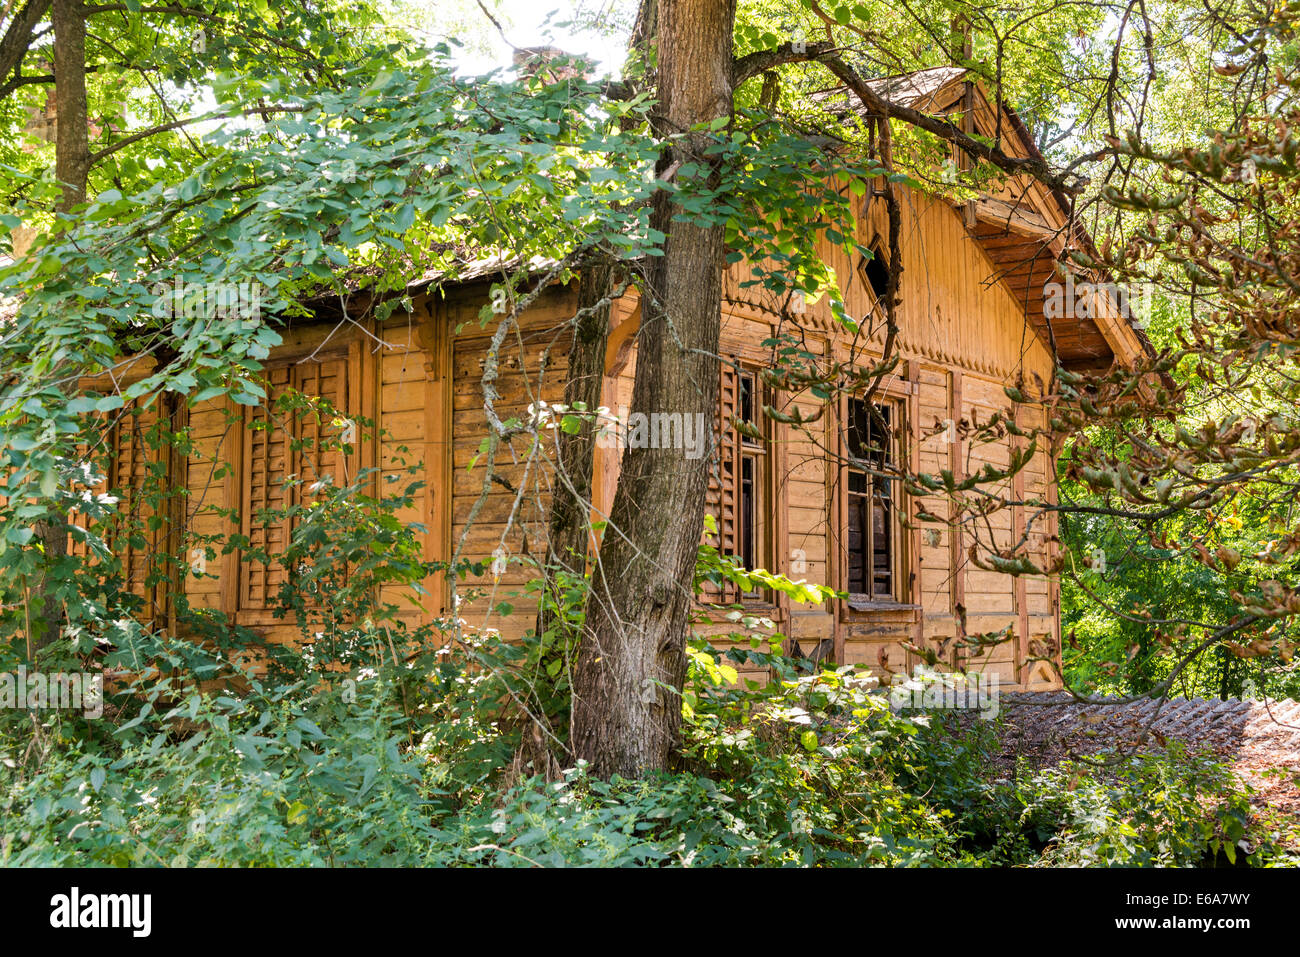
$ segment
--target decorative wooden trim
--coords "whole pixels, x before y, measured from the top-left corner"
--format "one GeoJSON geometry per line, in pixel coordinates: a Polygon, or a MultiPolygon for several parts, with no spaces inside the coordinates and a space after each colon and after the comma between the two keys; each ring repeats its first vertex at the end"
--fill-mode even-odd
{"type": "MultiPolygon", "coordinates": [[[[922,531],[917,516],[921,508],[919,497],[903,495],[908,503],[909,553],[908,565],[911,582],[911,603],[917,607],[919,612],[913,631],[913,644],[921,648],[924,644],[924,608],[922,555],[922,531]]],[[[912,388],[908,401],[910,446],[905,460],[919,470],[922,444],[920,402],[920,361],[910,360],[908,364],[908,380],[912,388]]],[[[909,671],[918,663],[914,652],[908,652],[909,671]]]]}

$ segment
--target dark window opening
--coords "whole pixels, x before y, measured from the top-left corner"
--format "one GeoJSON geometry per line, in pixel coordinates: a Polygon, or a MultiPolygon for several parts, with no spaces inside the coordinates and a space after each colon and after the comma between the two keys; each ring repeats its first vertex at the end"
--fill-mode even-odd
{"type": "Polygon", "coordinates": [[[758,421],[759,402],[756,378],[753,374],[745,374],[738,377],[737,400],[737,420],[745,426],[741,431],[741,440],[743,445],[761,449],[760,432],[758,421]]]}
{"type": "Polygon", "coordinates": [[[882,471],[895,464],[892,413],[889,405],[870,405],[859,399],[850,399],[847,448],[854,461],[849,464],[847,480],[848,512],[847,544],[848,556],[848,590],[851,595],[890,600],[895,598],[895,556],[894,504],[891,482],[873,471],[882,471]]]}
{"type": "Polygon", "coordinates": [[[756,556],[755,539],[757,513],[755,497],[755,480],[757,468],[754,455],[742,455],[740,507],[741,515],[741,559],[746,569],[753,569],[756,565],[756,556]]]}
{"type": "MultiPolygon", "coordinates": [[[[761,530],[759,524],[764,508],[764,481],[765,451],[762,437],[764,433],[761,412],[761,393],[757,377],[751,371],[737,376],[736,417],[741,427],[738,453],[737,524],[737,557],[746,569],[753,570],[764,564],[765,559],[761,530]]],[[[764,590],[756,588],[743,594],[747,599],[762,599],[764,590]]]]}
{"type": "Polygon", "coordinates": [[[883,300],[888,289],[889,277],[889,265],[881,247],[878,242],[871,247],[872,254],[870,258],[864,258],[861,268],[864,277],[877,300],[883,300]]]}
{"type": "Polygon", "coordinates": [[[753,415],[753,377],[748,375],[741,375],[739,379],[738,397],[739,417],[742,422],[752,425],[754,420],[753,415]]]}

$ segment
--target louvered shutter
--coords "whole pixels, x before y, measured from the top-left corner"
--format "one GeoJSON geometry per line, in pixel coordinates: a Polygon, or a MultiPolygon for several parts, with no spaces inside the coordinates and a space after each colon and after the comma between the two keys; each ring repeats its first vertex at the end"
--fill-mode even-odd
{"type": "Polygon", "coordinates": [[[158,421],[157,406],[155,402],[147,408],[129,412],[120,417],[115,425],[113,462],[109,477],[110,489],[120,498],[119,509],[126,520],[126,526],[114,549],[123,562],[123,575],[127,590],[147,600],[152,599],[152,588],[147,583],[160,550],[161,530],[150,527],[154,509],[145,500],[150,466],[158,460],[158,450],[150,446],[147,437],[158,421]]]}
{"type": "Polygon", "coordinates": [[[248,410],[244,441],[244,479],[243,528],[252,549],[265,551],[270,561],[241,562],[240,603],[241,610],[264,610],[274,607],[280,590],[287,580],[287,569],[274,559],[288,547],[292,530],[286,519],[266,520],[262,510],[281,511],[310,497],[309,485],[328,476],[335,487],[346,481],[344,454],[337,448],[321,449],[322,442],[336,443],[340,430],[336,423],[314,413],[294,414],[278,408],[277,403],[289,391],[327,400],[340,417],[347,413],[346,364],[340,360],[292,364],[268,370],[268,402],[263,406],[248,410]],[[303,482],[286,489],[290,476],[303,482]]]}
{"type": "MultiPolygon", "coordinates": [[[[716,518],[718,530],[718,548],[722,555],[737,555],[740,550],[739,507],[739,437],[733,422],[738,413],[740,397],[740,383],[735,367],[724,360],[721,370],[718,428],[715,444],[715,460],[710,472],[706,509],[716,518]]],[[[734,601],[738,594],[733,585],[721,590],[713,587],[706,588],[706,595],[714,601],[734,601]]]]}
{"type": "MultiPolygon", "coordinates": [[[[165,552],[166,529],[155,517],[155,507],[146,501],[148,493],[156,496],[162,493],[156,477],[149,474],[164,457],[164,452],[150,444],[149,437],[158,422],[157,403],[143,409],[138,400],[112,415],[99,417],[107,447],[107,464],[103,458],[104,451],[81,448],[81,454],[95,458],[95,465],[105,465],[105,479],[92,488],[83,490],[94,496],[108,494],[117,498],[117,515],[112,525],[99,530],[120,562],[124,588],[151,604],[161,602],[165,595],[157,582],[149,584],[150,576],[163,572],[161,557],[165,552]]],[[[69,534],[68,549],[70,556],[90,560],[90,551],[80,535],[69,534]]],[[[81,509],[75,509],[68,515],[69,523],[84,529],[91,521],[81,509]]]]}
{"type": "MultiPolygon", "coordinates": [[[[106,437],[108,461],[107,470],[110,477],[115,468],[115,462],[117,454],[116,441],[116,430],[108,419],[101,414],[96,414],[95,423],[106,437]]],[[[85,560],[89,558],[90,550],[79,534],[70,533],[67,546],[69,555],[85,560]]],[[[86,444],[79,444],[77,451],[85,465],[98,467],[103,464],[104,449],[93,452],[86,444]]],[[[89,526],[90,519],[81,508],[74,507],[68,515],[69,524],[83,530],[89,526]]],[[[108,481],[102,481],[88,489],[78,481],[77,488],[78,493],[94,496],[108,493],[108,481]]]]}

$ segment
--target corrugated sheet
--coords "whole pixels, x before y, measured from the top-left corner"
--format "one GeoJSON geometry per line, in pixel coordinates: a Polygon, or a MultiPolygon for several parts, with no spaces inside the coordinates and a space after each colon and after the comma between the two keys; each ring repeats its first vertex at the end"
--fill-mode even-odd
{"type": "Polygon", "coordinates": [[[999,762],[1009,767],[1021,758],[1034,765],[1051,765],[1060,760],[1114,751],[1153,752],[1177,740],[1193,749],[1211,751],[1257,791],[1256,802],[1285,814],[1300,816],[1300,702],[1285,700],[1228,700],[1197,698],[1171,698],[1163,702],[1147,699],[1121,704],[1084,704],[1064,692],[1009,692],[1000,695],[1002,752],[999,762]]]}
{"type": "Polygon", "coordinates": [[[1287,701],[1187,698],[1171,698],[1163,702],[1148,699],[1122,704],[1086,704],[1076,701],[1065,692],[1013,692],[1002,695],[1003,706],[1015,713],[1018,723],[1041,734],[1067,736],[1090,730],[1104,735],[1123,734],[1148,727],[1155,733],[1167,738],[1176,738],[1190,744],[1215,747],[1240,745],[1244,741],[1269,740],[1287,749],[1300,762],[1300,703],[1287,701]]]}

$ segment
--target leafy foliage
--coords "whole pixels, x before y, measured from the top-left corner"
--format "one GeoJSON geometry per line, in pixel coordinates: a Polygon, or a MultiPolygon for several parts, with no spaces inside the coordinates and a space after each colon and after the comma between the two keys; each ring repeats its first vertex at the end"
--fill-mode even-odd
{"type": "MultiPolygon", "coordinates": [[[[87,206],[58,217],[49,146],[8,137],[0,148],[6,203],[0,224],[42,230],[31,253],[0,269],[0,297],[21,300],[0,328],[0,667],[34,663],[106,676],[112,722],[18,708],[0,713],[0,862],[26,864],[1196,864],[1214,858],[1287,861],[1224,768],[1176,749],[1109,770],[1077,764],[989,779],[989,733],[956,735],[918,715],[896,715],[869,676],[785,658],[773,624],[738,607],[704,605],[691,644],[680,768],[636,783],[561,767],[572,692],[568,674],[589,585],[582,575],[528,585],[543,600],[546,626],[516,646],[450,621],[418,626],[392,593],[418,597],[428,576],[462,572],[423,561],[419,529],[396,518],[420,489],[414,473],[290,479],[294,504],[258,517],[293,527],[285,552],[261,552],[240,536],[198,535],[154,557],[144,587],[190,574],[193,551],[284,568],[278,611],[304,640],[284,648],[178,596],[168,629],[124,572],[121,544],[144,548],[181,491],[154,468],[129,503],[105,483],[105,428],[218,398],[249,407],[264,401],[263,364],[294,317],[371,295],[380,320],[410,306],[406,285],[414,274],[436,287],[490,261],[500,275],[481,320],[510,322],[540,289],[599,257],[639,268],[665,239],[648,225],[651,198],[669,193],[678,220],[720,229],[784,312],[825,295],[843,327],[860,331],[839,305],[840,279],[814,248],[820,239],[862,258],[851,224],[870,183],[915,182],[955,198],[1000,181],[987,162],[954,168],[944,138],[893,122],[832,124],[806,94],[826,78],[813,63],[794,67],[797,83],[742,87],[732,116],[669,137],[704,148],[670,172],[654,170],[665,144],[648,133],[649,99],[582,75],[464,78],[447,47],[418,52],[363,3],[289,7],[225,2],[169,19],[129,7],[92,35],[90,106],[97,130],[87,206]],[[210,316],[192,290],[218,285],[260,289],[266,315],[210,316]],[[62,640],[37,654],[37,592],[62,609],[62,640]],[[876,135],[888,142],[890,161],[845,159],[876,135]],[[196,20],[251,27],[211,31],[192,69],[196,20]],[[66,533],[78,550],[59,556],[42,545],[66,533]]],[[[1188,54],[1214,71],[1156,70],[1152,41],[1127,27],[1131,10],[1108,6],[854,3],[743,4],[736,53],[777,52],[798,29],[840,48],[865,77],[960,61],[1021,105],[1048,154],[1060,159],[1103,135],[1111,168],[1083,205],[1113,236],[1082,264],[1158,281],[1178,299],[1156,336],[1163,351],[1134,375],[1061,376],[1042,400],[1068,444],[1062,464],[1074,639],[1073,675],[1101,690],[1239,691],[1254,662],[1266,689],[1294,693],[1294,514],[1296,101],[1290,76],[1296,53],[1292,12],[1226,32],[1245,40],[1214,62],[1216,22],[1173,4],[1155,12],[1165,62],[1188,54]],[[1192,88],[1206,105],[1197,123],[1229,130],[1186,148],[1181,125],[1147,122],[1146,103],[1185,105],[1192,88]],[[952,50],[954,17],[976,25],[969,54],[952,50]],[[1085,39],[1122,11],[1113,51],[1085,39]],[[1099,547],[1112,556],[1109,573],[1082,572],[1081,558],[1099,547]]],[[[778,335],[767,384],[827,401],[895,371],[895,354],[865,369],[817,368],[813,351],[778,335]]],[[[693,581],[823,603],[834,591],[732,562],[706,543],[693,581]]],[[[912,494],[980,498],[1025,462],[957,481],[951,476],[906,476],[912,494]]],[[[0,121],[14,131],[45,104],[39,82],[0,93],[0,121]]],[[[191,457],[187,430],[156,426],[151,448],[191,457]]],[[[278,412],[329,418],[336,410],[290,395],[278,412]]],[[[975,423],[976,438],[1001,442],[1015,423],[975,423]]],[[[1012,575],[1038,571],[1012,553],[988,559],[1012,575]]],[[[530,424],[497,421],[483,451],[530,424]]]]}
{"type": "MultiPolygon", "coordinates": [[[[112,865],[684,865],[1197,864],[1221,853],[1263,861],[1285,861],[1277,836],[1255,824],[1244,793],[1219,765],[1172,750],[1112,773],[1078,765],[990,781],[991,732],[954,734],[944,723],[893,711],[874,678],[849,668],[813,669],[769,650],[781,640],[755,621],[733,617],[726,654],[701,635],[693,645],[680,769],[638,781],[594,779],[581,767],[531,776],[519,764],[519,745],[531,727],[520,709],[562,707],[563,678],[541,664],[564,656],[547,635],[509,646],[490,633],[455,640],[452,632],[409,628],[398,607],[378,602],[361,583],[419,579],[428,569],[408,563],[402,543],[419,530],[394,520],[404,496],[364,499],[355,485],[324,490],[300,537],[324,536],[323,553],[353,554],[372,529],[392,529],[396,546],[377,551],[368,572],[331,591],[333,643],[281,651],[262,668],[249,668],[199,642],[153,635],[146,650],[152,665],[110,685],[110,723],[61,712],[4,711],[0,716],[1,861],[7,864],[112,865]],[[756,665],[775,670],[774,682],[740,682],[737,669],[756,665]]],[[[320,603],[323,572],[294,579],[285,611],[320,603]]],[[[700,575],[746,573],[702,548],[700,575]]],[[[820,594],[819,588],[762,573],[765,584],[798,593],[820,594]]],[[[698,623],[720,641],[715,622],[698,623]]]]}

